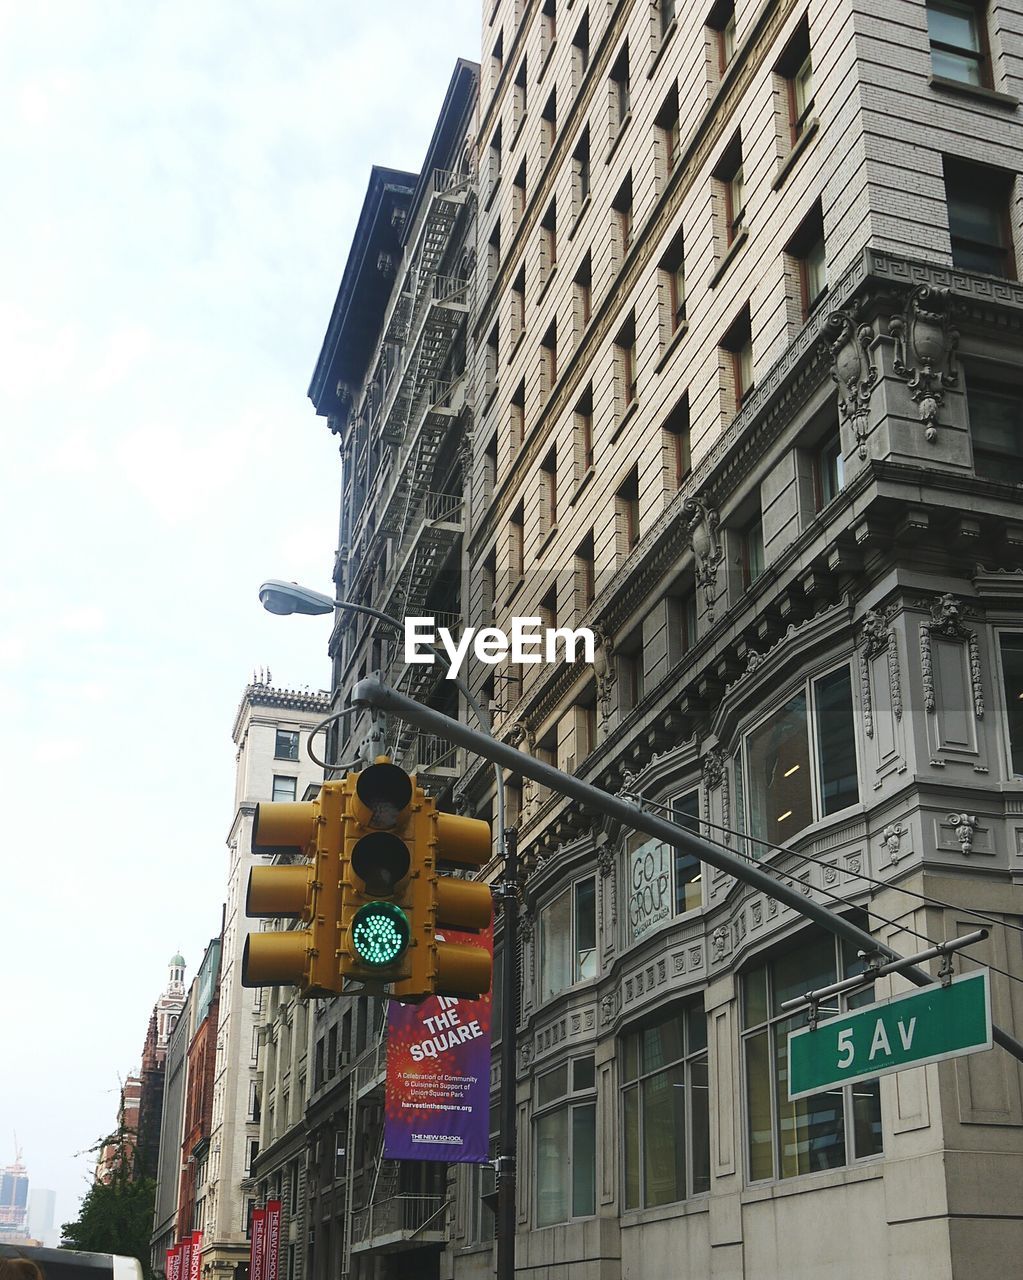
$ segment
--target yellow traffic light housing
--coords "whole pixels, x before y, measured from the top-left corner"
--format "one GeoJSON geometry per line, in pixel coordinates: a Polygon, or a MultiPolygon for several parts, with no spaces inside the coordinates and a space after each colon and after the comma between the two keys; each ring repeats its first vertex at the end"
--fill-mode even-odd
{"type": "Polygon", "coordinates": [[[246,940],[242,961],[242,984],[249,987],[295,985],[305,997],[340,993],[341,983],[337,960],[341,899],[341,859],[346,792],[344,782],[324,783],[315,801],[258,804],[252,830],[253,853],[301,853],[307,861],[288,865],[255,866],[251,869],[246,904],[246,914],[253,917],[301,919],[308,927],[283,931],[250,933],[246,940]]]}
{"type": "Polygon", "coordinates": [[[492,914],[492,894],[488,884],[437,874],[438,863],[449,862],[477,868],[489,861],[491,854],[491,827],[484,821],[438,812],[432,799],[424,796],[416,810],[413,845],[414,869],[408,886],[413,941],[409,951],[410,962],[408,978],[394,983],[393,996],[403,1000],[419,1000],[431,995],[476,999],[490,991],[492,963],[490,948],[446,939],[444,929],[476,934],[489,926],[492,914]]]}

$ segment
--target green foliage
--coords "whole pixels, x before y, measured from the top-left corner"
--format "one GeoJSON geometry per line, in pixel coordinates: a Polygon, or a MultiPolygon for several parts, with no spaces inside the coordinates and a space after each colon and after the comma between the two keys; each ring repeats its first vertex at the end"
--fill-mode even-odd
{"type": "Polygon", "coordinates": [[[154,1180],[138,1176],[133,1141],[125,1131],[120,1130],[96,1146],[99,1152],[113,1147],[113,1157],[108,1161],[109,1181],[94,1181],[82,1200],[77,1221],[62,1226],[63,1244],[68,1248],[134,1257],[140,1262],[146,1280],[151,1280],[150,1251],[156,1185],[154,1180]]]}

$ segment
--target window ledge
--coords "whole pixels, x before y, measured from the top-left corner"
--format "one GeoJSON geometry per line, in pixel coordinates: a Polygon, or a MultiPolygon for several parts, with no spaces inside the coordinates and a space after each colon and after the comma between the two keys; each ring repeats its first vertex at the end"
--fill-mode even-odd
{"type": "Polygon", "coordinates": [[[710,1206],[709,1193],[698,1193],[685,1200],[672,1202],[671,1204],[642,1209],[621,1209],[621,1231],[647,1224],[686,1216],[696,1213],[708,1213],[710,1206]]]}
{"type": "Polygon", "coordinates": [[[1020,100],[1013,95],[982,86],[977,86],[965,82],[931,74],[929,78],[930,87],[939,91],[973,98],[991,105],[1013,110],[1019,106],[1020,100]]]}
{"type": "Polygon", "coordinates": [[[653,55],[647,74],[648,79],[652,78],[665,52],[677,30],[677,18],[673,17],[665,31],[653,55]]]}
{"type": "Polygon", "coordinates": [[[483,207],[484,212],[488,212],[493,204],[500,187],[500,174],[492,184],[489,192],[484,202],[483,207]]]}
{"type": "Polygon", "coordinates": [[[581,204],[568,233],[568,240],[571,241],[575,234],[585,214],[589,208],[591,203],[591,194],[588,192],[581,204]]]}
{"type": "Polygon", "coordinates": [[[616,133],[609,146],[605,162],[609,165],[632,119],[632,113],[630,109],[621,122],[616,133]]]}
{"type": "Polygon", "coordinates": [[[708,287],[712,289],[716,287],[735,258],[746,243],[749,235],[747,226],[743,226],[729,247],[723,259],[709,282],[708,287]]]}
{"type": "Polygon", "coordinates": [[[556,536],[558,531],[558,525],[556,521],[543,537],[537,550],[535,558],[539,559],[547,549],[556,536]]]}
{"type": "Polygon", "coordinates": [[[550,268],[546,278],[540,290],[536,303],[537,307],[541,305],[557,273],[557,261],[550,268]]]}
{"type": "Polygon", "coordinates": [[[524,582],[524,576],[521,574],[511,586],[508,592],[505,603],[509,604],[521,588],[524,582]]]}
{"type": "Polygon", "coordinates": [[[884,1177],[884,1155],[868,1157],[837,1169],[809,1172],[784,1179],[776,1179],[751,1185],[740,1192],[741,1204],[754,1203],[783,1197],[825,1187],[838,1187],[884,1177]],[[809,1178],[813,1180],[812,1187],[808,1184],[809,1178]]]}
{"type": "Polygon", "coordinates": [[[778,191],[785,182],[789,174],[819,129],[819,118],[814,116],[807,121],[804,130],[785,157],[779,161],[777,172],[772,182],[772,189],[778,191]]]}
{"type": "Polygon", "coordinates": [[[520,330],[518,335],[512,344],[507,359],[507,363],[510,364],[522,343],[525,336],[526,328],[524,324],[520,330]]]}
{"type": "Polygon", "coordinates": [[[513,151],[519,138],[521,135],[528,117],[528,110],[523,112],[515,126],[509,147],[509,154],[513,151]]]}
{"type": "Polygon", "coordinates": [[[593,465],[590,465],[576,487],[575,491],[569,500],[569,508],[573,508],[584,490],[590,482],[595,474],[595,469],[593,465]]]}
{"type": "Polygon", "coordinates": [[[610,438],[612,444],[617,440],[628,423],[637,412],[639,404],[638,397],[634,397],[626,407],[624,411],[621,419],[610,438]]]}
{"type": "Polygon", "coordinates": [[[684,339],[688,331],[688,321],[683,321],[675,331],[667,344],[663,353],[654,368],[655,375],[661,373],[670,358],[684,339]]]}
{"type": "Polygon", "coordinates": [[[497,396],[499,389],[499,382],[495,380],[494,386],[486,396],[480,411],[481,417],[487,413],[497,396]]]}

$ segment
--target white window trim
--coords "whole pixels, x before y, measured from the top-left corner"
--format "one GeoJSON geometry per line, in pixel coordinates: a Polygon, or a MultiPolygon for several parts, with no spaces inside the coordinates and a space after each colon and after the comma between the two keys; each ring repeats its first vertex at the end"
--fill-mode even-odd
{"type": "Polygon", "coordinates": [[[533,1098],[538,1097],[537,1081],[543,1076],[549,1075],[563,1067],[567,1067],[567,1091],[542,1106],[535,1106],[531,1115],[531,1136],[535,1154],[537,1149],[536,1134],[538,1121],[562,1109],[568,1112],[568,1135],[569,1149],[565,1154],[565,1162],[569,1170],[568,1176],[569,1206],[571,1211],[572,1187],[572,1127],[571,1112],[578,1106],[594,1106],[594,1210],[592,1214],[574,1215],[570,1211],[566,1217],[555,1222],[539,1225],[539,1180],[534,1153],[534,1188],[532,1196],[532,1222],[535,1230],[562,1227],[568,1223],[588,1220],[596,1217],[599,1211],[598,1157],[599,1147],[599,1134],[597,1130],[597,1081],[596,1064],[594,1060],[594,1084],[588,1088],[576,1090],[573,1085],[575,1061],[594,1058],[594,1053],[578,1054],[546,1067],[535,1076],[533,1098]]]}
{"type": "Polygon", "coordinates": [[[538,952],[536,969],[537,1001],[541,1004],[557,999],[568,991],[595,982],[599,979],[599,918],[596,874],[590,873],[575,878],[544,902],[537,913],[537,944],[538,952]],[[548,995],[544,991],[543,914],[566,894],[570,895],[571,919],[570,954],[571,980],[556,992],[548,995]],[[597,972],[594,978],[576,980],[574,976],[578,949],[576,945],[576,886],[588,880],[594,884],[595,957],[597,972]]]}

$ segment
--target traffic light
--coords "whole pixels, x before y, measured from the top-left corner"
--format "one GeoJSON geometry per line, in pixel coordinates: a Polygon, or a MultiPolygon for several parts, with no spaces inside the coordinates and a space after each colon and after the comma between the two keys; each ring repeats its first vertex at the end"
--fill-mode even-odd
{"type": "Polygon", "coordinates": [[[471,997],[485,994],[491,985],[490,949],[446,941],[443,927],[474,932],[487,928],[491,919],[490,886],[437,874],[439,860],[478,868],[490,860],[491,834],[486,822],[436,812],[435,803],[405,771],[383,758],[346,780],[348,799],[342,862],[342,894],[340,940],[340,971],[342,976],[364,982],[391,983],[393,998],[418,1001],[432,994],[471,997]]]}
{"type": "Polygon", "coordinates": [[[242,961],[242,985],[249,987],[295,985],[304,997],[341,993],[341,983],[337,959],[341,909],[341,863],[344,813],[346,802],[345,782],[326,782],[315,801],[258,804],[252,831],[252,853],[301,853],[306,861],[290,865],[254,866],[250,872],[246,904],[247,916],[295,918],[305,922],[306,928],[281,931],[250,933],[246,939],[242,961]]]}
{"type": "Polygon", "coordinates": [[[475,999],[490,991],[492,963],[490,947],[449,941],[444,934],[445,928],[475,934],[491,925],[492,897],[489,884],[437,874],[438,863],[451,862],[476,869],[489,861],[491,854],[491,827],[484,821],[438,812],[432,799],[427,797],[415,816],[414,860],[416,870],[410,882],[410,903],[414,944],[410,950],[410,972],[407,979],[394,983],[393,994],[397,999],[414,1000],[430,995],[475,999]]]}

